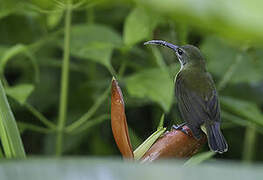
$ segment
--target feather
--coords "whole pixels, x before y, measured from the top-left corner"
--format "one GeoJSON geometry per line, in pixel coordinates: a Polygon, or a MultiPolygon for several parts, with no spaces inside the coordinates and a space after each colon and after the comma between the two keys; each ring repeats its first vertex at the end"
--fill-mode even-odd
{"type": "Polygon", "coordinates": [[[225,140],[220,130],[220,123],[221,119],[220,114],[220,107],[219,102],[217,97],[217,93],[212,78],[209,73],[205,72],[200,72],[186,71],[182,70],[177,74],[176,81],[176,94],[178,102],[179,109],[181,113],[182,117],[187,124],[191,130],[195,138],[199,139],[201,136],[201,125],[205,124],[207,131],[208,139],[210,148],[214,151],[223,152],[227,149],[227,145],[225,140]]]}
{"type": "Polygon", "coordinates": [[[212,125],[206,125],[206,127],[208,134],[208,142],[210,149],[211,149],[216,152],[221,153],[226,152],[228,150],[228,146],[224,137],[221,132],[220,127],[220,126],[219,122],[216,122],[212,125]]]}

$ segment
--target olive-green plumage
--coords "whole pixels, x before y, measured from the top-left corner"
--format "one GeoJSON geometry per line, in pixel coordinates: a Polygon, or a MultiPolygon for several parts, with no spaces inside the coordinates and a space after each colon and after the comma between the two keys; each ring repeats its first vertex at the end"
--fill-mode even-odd
{"type": "Polygon", "coordinates": [[[145,43],[146,44],[157,44],[165,46],[170,48],[174,50],[178,59],[181,64],[181,68],[179,72],[176,77],[175,84],[176,82],[176,93],[179,109],[183,118],[188,126],[191,130],[195,138],[199,139],[201,136],[201,126],[204,125],[207,131],[208,141],[210,149],[216,152],[220,153],[227,152],[228,146],[224,137],[221,132],[220,127],[221,118],[220,115],[220,107],[216,90],[215,85],[211,76],[206,70],[205,61],[199,49],[192,45],[178,46],[159,40],[153,40],[145,43]]]}

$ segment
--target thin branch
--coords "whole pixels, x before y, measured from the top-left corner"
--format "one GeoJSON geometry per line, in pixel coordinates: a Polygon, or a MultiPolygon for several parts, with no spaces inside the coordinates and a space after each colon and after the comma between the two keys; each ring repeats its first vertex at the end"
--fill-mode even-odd
{"type": "Polygon", "coordinates": [[[55,131],[54,129],[49,129],[42,127],[41,127],[37,125],[32,124],[23,122],[18,122],[18,126],[19,128],[23,128],[36,132],[46,134],[48,134],[52,132],[56,132],[55,131]]]}
{"type": "Polygon", "coordinates": [[[75,134],[77,134],[87,130],[87,129],[92,127],[105,121],[109,119],[109,114],[103,114],[105,115],[101,115],[95,118],[90,120],[85,123],[80,127],[76,130],[74,131],[70,131],[70,133],[75,134]]]}
{"type": "Polygon", "coordinates": [[[31,105],[27,103],[24,104],[24,105],[35,117],[45,125],[51,129],[56,129],[56,125],[50,121],[41,113],[35,108],[31,105]]]}
{"type": "Polygon", "coordinates": [[[82,117],[68,126],[66,128],[66,132],[69,132],[67,133],[74,131],[74,130],[82,125],[94,115],[97,110],[107,98],[110,91],[110,88],[107,88],[104,92],[97,100],[89,110],[89,111],[85,113],[85,114],[81,116],[82,117]]]}

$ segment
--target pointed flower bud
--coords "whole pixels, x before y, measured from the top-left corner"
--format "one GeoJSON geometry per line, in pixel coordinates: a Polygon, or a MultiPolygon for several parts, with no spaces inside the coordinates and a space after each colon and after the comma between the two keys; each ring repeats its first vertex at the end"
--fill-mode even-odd
{"type": "Polygon", "coordinates": [[[125,112],[125,109],[124,102],[121,90],[115,78],[114,77],[112,81],[111,96],[111,120],[112,130],[114,137],[116,143],[123,157],[133,159],[134,155],[133,154],[132,147],[130,141],[127,124],[125,112]]]}

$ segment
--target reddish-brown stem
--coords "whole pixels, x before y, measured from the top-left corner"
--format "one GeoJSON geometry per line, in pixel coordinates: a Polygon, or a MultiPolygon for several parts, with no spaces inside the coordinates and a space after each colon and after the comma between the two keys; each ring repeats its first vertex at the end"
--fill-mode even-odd
{"type": "Polygon", "coordinates": [[[194,138],[192,134],[190,129],[186,126],[185,125],[182,129],[188,133],[186,134],[180,130],[174,130],[174,129],[169,132],[167,132],[154,143],[153,145],[146,153],[141,159],[142,162],[150,162],[163,158],[168,158],[172,157],[179,158],[185,158],[193,156],[207,140],[205,135],[203,133],[202,137],[198,140],[194,138]]]}

